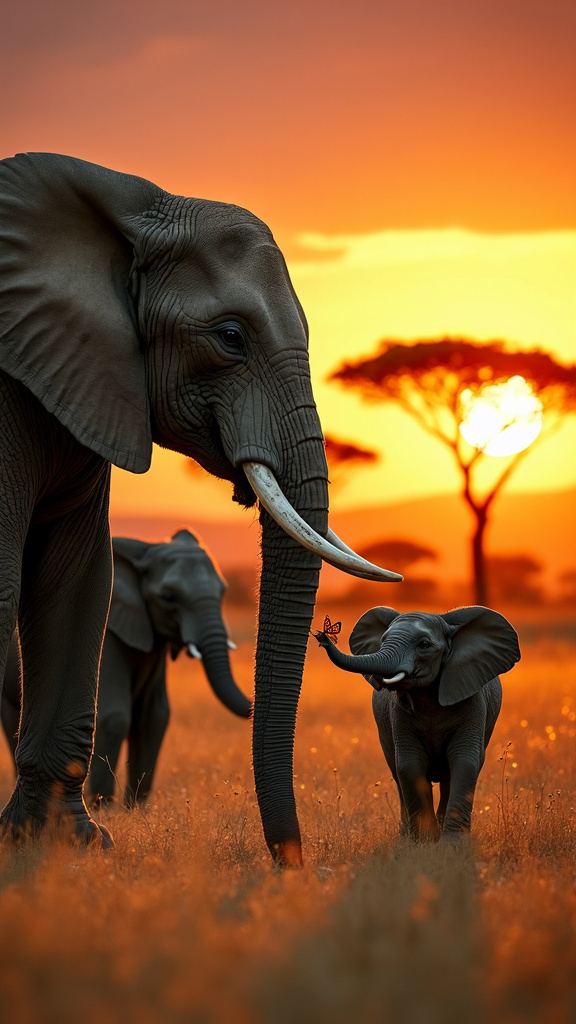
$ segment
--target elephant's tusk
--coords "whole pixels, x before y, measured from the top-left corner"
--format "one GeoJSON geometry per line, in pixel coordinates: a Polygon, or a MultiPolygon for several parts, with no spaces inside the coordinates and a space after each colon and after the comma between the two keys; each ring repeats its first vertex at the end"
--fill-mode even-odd
{"type": "MultiPolygon", "coordinates": [[[[246,462],[242,465],[251,486],[261,503],[275,521],[292,537],[309,550],[322,557],[326,562],[354,576],[377,582],[400,582],[404,578],[399,574],[379,567],[362,558],[336,538],[338,545],[318,535],[299,515],[283,494],[271,470],[262,464],[253,462],[246,462]]],[[[335,534],[329,533],[330,539],[335,538],[335,534]]]]}
{"type": "Polygon", "coordinates": [[[191,643],[187,644],[187,649],[190,656],[197,659],[202,660],[202,655],[200,651],[195,644],[191,643]]]}
{"type": "Polygon", "coordinates": [[[228,638],[227,641],[227,645],[230,650],[237,650],[237,646],[232,640],[228,638]]]}
{"type": "Polygon", "coordinates": [[[347,545],[329,528],[326,535],[326,539],[335,547],[342,551],[358,557],[355,551],[347,545]]]}
{"type": "Polygon", "coordinates": [[[383,684],[389,685],[397,683],[401,681],[405,678],[406,672],[400,672],[396,674],[396,675],[389,679],[383,677],[383,684]]]}

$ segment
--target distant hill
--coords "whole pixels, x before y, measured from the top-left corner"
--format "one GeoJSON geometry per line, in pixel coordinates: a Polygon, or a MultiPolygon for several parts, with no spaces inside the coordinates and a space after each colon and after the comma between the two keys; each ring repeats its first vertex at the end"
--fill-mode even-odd
{"type": "MultiPolygon", "coordinates": [[[[432,575],[443,580],[466,580],[469,573],[469,548],[473,519],[459,495],[444,495],[394,504],[333,513],[330,520],[332,529],[352,547],[360,548],[382,539],[408,539],[438,551],[438,561],[417,563],[418,574],[432,575]]],[[[576,567],[576,489],[559,492],[503,495],[496,501],[487,534],[487,554],[527,553],[545,565],[541,580],[547,588],[552,587],[560,572],[576,567]]],[[[224,572],[255,564],[258,558],[260,530],[254,512],[239,513],[236,520],[218,521],[195,517],[185,524],[181,518],[111,517],[112,534],[138,537],[152,541],[164,539],[184,524],[201,535],[219,562],[224,572]]],[[[323,583],[338,589],[344,581],[341,573],[326,566],[323,570],[323,583]]]]}

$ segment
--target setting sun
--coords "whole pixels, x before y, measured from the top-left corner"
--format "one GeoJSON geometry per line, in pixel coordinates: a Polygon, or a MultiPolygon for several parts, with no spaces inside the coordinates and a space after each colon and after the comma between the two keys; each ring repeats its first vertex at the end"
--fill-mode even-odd
{"type": "Polygon", "coordinates": [[[503,382],[485,385],[476,393],[469,389],[464,389],[460,395],[460,407],[462,418],[459,428],[461,435],[468,444],[487,455],[501,457],[517,454],[533,443],[542,429],[542,403],[522,376],[516,375],[503,382]]]}

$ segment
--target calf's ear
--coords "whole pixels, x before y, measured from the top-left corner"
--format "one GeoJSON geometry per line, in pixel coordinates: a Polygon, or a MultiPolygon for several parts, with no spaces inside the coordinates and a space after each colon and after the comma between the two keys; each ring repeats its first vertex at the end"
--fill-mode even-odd
{"type": "Polygon", "coordinates": [[[382,635],[387,629],[390,624],[400,613],[392,608],[382,606],[378,606],[370,609],[362,615],[355,625],[349,639],[349,646],[354,655],[374,653],[380,649],[382,635]]]}
{"type": "Polygon", "coordinates": [[[451,636],[451,650],[444,664],[439,686],[439,703],[444,706],[452,705],[478,692],[485,684],[498,675],[507,671],[521,658],[517,633],[505,617],[496,611],[480,606],[472,606],[453,610],[440,616],[449,625],[451,636]]]}

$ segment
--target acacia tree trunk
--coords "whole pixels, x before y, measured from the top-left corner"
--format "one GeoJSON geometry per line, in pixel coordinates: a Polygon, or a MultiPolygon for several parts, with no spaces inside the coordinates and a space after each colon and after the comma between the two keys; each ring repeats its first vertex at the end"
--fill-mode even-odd
{"type": "Polygon", "coordinates": [[[472,548],[472,574],[475,596],[475,602],[480,605],[485,606],[488,599],[488,589],[484,548],[484,536],[488,520],[489,507],[497,489],[492,492],[481,503],[475,498],[472,487],[471,470],[477,456],[475,456],[468,464],[458,461],[464,476],[464,483],[463,496],[474,516],[476,524],[471,540],[472,548]]]}
{"type": "Polygon", "coordinates": [[[488,520],[488,509],[483,506],[472,506],[476,519],[476,527],[472,537],[472,565],[476,604],[486,606],[488,599],[488,587],[484,549],[484,535],[488,520]]]}

